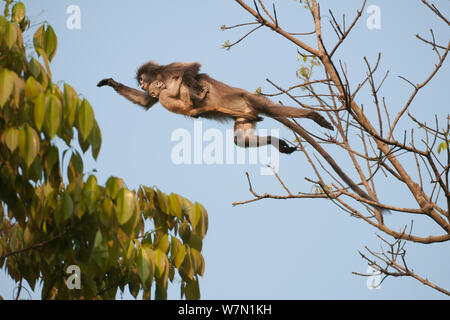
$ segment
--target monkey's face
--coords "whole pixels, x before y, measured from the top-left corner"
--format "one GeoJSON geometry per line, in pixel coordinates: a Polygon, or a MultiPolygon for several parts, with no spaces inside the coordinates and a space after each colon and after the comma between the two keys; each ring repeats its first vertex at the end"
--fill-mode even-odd
{"type": "Polygon", "coordinates": [[[139,85],[142,90],[147,91],[149,87],[149,81],[147,81],[145,74],[142,74],[138,76],[139,85]]]}

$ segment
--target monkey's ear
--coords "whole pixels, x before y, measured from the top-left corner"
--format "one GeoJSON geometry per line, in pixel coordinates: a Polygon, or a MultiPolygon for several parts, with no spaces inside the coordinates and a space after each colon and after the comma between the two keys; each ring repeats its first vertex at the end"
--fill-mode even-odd
{"type": "Polygon", "coordinates": [[[193,76],[197,75],[200,70],[201,66],[201,64],[197,62],[192,62],[194,63],[189,63],[186,68],[185,73],[190,75],[193,76]]]}

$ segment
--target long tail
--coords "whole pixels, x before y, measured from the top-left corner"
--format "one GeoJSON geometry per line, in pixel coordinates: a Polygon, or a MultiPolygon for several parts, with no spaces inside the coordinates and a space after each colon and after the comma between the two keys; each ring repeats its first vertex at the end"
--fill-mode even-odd
{"type": "Polygon", "coordinates": [[[330,130],[334,130],[334,128],[322,115],[315,111],[311,110],[279,105],[274,103],[268,99],[258,96],[254,96],[249,99],[257,99],[256,103],[252,103],[253,106],[258,106],[258,111],[268,116],[276,118],[276,117],[299,118],[308,118],[314,121],[321,126],[330,130]]]}

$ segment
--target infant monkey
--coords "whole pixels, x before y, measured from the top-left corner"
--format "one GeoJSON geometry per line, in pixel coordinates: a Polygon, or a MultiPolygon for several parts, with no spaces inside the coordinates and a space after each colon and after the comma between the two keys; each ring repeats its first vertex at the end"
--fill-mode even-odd
{"type": "Polygon", "coordinates": [[[159,102],[167,109],[172,112],[198,118],[202,113],[215,112],[222,112],[236,118],[247,118],[252,121],[262,121],[263,118],[256,116],[252,116],[246,113],[235,111],[220,107],[197,107],[196,104],[202,102],[205,98],[209,91],[208,87],[203,87],[199,84],[195,85],[187,79],[182,77],[173,77],[167,81],[167,83],[161,80],[154,80],[148,87],[148,92],[151,97],[155,98],[159,98],[159,102]]]}
{"type": "Polygon", "coordinates": [[[148,88],[148,92],[151,97],[159,98],[160,103],[166,107],[170,111],[181,114],[185,114],[190,112],[195,107],[194,104],[203,100],[208,92],[208,88],[193,84],[186,78],[184,82],[182,76],[178,76],[170,79],[165,82],[161,80],[156,80],[151,83],[148,88]]]}

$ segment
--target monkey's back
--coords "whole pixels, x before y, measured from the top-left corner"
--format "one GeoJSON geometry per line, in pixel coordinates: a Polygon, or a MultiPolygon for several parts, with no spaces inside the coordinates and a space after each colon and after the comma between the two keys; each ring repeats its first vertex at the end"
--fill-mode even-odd
{"type": "MultiPolygon", "coordinates": [[[[252,107],[252,103],[249,103],[248,96],[255,96],[242,88],[232,87],[224,83],[212,78],[206,74],[198,74],[196,78],[201,84],[203,86],[208,88],[208,93],[206,97],[202,102],[197,105],[200,107],[207,107],[205,106],[225,108],[234,111],[247,113],[253,115],[257,115],[258,111],[252,107]]],[[[231,116],[220,113],[224,116],[232,118],[231,116]]]]}

